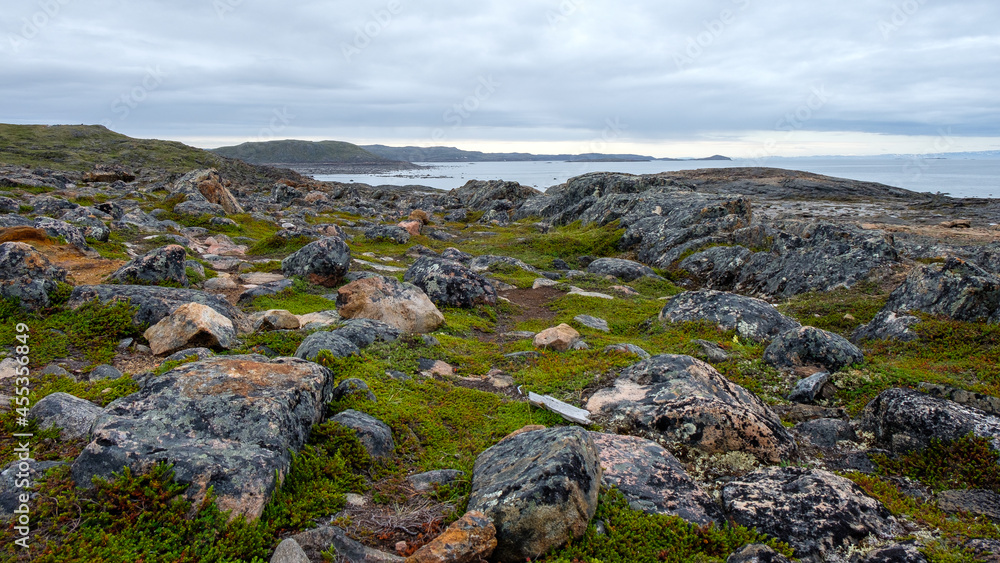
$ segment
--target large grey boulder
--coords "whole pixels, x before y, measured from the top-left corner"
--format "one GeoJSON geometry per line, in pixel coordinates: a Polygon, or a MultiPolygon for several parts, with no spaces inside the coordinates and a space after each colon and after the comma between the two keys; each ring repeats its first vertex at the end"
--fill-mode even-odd
{"type": "Polygon", "coordinates": [[[587,410],[604,419],[609,427],[620,433],[637,434],[694,447],[710,453],[742,451],[772,463],[787,459],[796,451],[794,439],[783,426],[779,417],[752,393],[726,379],[707,363],[688,356],[659,355],[624,369],[613,387],[600,390],[591,397],[587,404],[587,410]]]}
{"type": "Polygon", "coordinates": [[[307,245],[282,261],[282,271],[287,276],[299,276],[305,278],[310,282],[328,287],[334,287],[342,280],[349,270],[351,259],[350,249],[340,237],[326,237],[307,245]]]}
{"type": "Polygon", "coordinates": [[[95,420],[102,414],[104,409],[90,402],[62,392],[58,392],[49,395],[40,400],[32,406],[29,412],[29,416],[37,420],[41,428],[47,428],[53,426],[60,428],[60,437],[64,440],[73,440],[87,438],[95,420]]]}
{"type": "Polygon", "coordinates": [[[28,244],[21,242],[5,242],[0,245],[0,297],[7,299],[17,299],[23,308],[31,310],[47,307],[51,304],[50,294],[57,288],[59,282],[65,282],[67,274],[66,270],[53,264],[42,254],[28,244]]]}
{"type": "Polygon", "coordinates": [[[506,200],[518,205],[529,199],[542,194],[538,190],[515,182],[496,180],[470,180],[464,185],[448,193],[449,197],[458,200],[462,206],[474,210],[484,209],[494,202],[506,200]]]}
{"type": "Polygon", "coordinates": [[[335,330],[334,334],[346,339],[354,344],[359,348],[364,348],[376,342],[394,342],[403,334],[400,330],[382,321],[362,318],[355,318],[343,322],[340,327],[335,330]]]}
{"type": "Polygon", "coordinates": [[[362,318],[382,321],[406,333],[425,333],[432,332],[444,324],[444,316],[424,292],[413,284],[402,283],[393,278],[375,276],[351,282],[338,290],[337,302],[338,312],[345,319],[362,318]]]}
{"type": "Polygon", "coordinates": [[[74,289],[68,302],[70,308],[75,309],[90,301],[97,299],[104,303],[119,301],[125,301],[138,308],[132,323],[138,326],[151,326],[168,316],[179,307],[191,302],[206,305],[233,322],[238,326],[242,325],[244,315],[223,297],[192,289],[180,289],[150,286],[122,285],[98,285],[94,286],[78,286],[74,289]]]}
{"type": "Polygon", "coordinates": [[[578,427],[562,427],[520,433],[507,438],[480,454],[475,463],[468,510],[481,512],[494,522],[498,543],[492,559],[503,563],[513,563],[535,558],[583,535],[596,510],[601,478],[601,469],[597,449],[589,433],[578,427]]]}
{"type": "Polygon", "coordinates": [[[982,321],[992,323],[1000,323],[1000,278],[972,263],[950,257],[945,263],[937,265],[919,266],[909,274],[903,284],[893,291],[884,307],[872,322],[859,328],[853,336],[855,340],[868,339],[892,339],[911,340],[917,337],[908,328],[917,322],[917,318],[907,313],[922,312],[962,321],[982,321]]]}
{"type": "Polygon", "coordinates": [[[355,431],[357,437],[368,453],[373,458],[382,458],[390,456],[394,452],[395,446],[390,427],[379,420],[367,414],[352,410],[345,410],[330,419],[355,431]]]}
{"type": "Polygon", "coordinates": [[[819,367],[829,372],[835,372],[845,367],[864,362],[864,355],[860,349],[843,337],[818,328],[805,326],[787,331],[778,336],[764,351],[764,361],[775,367],[784,368],[807,366],[819,367]]]}
{"type": "Polygon", "coordinates": [[[328,351],[335,357],[341,358],[346,357],[360,353],[359,348],[355,344],[343,337],[332,332],[316,332],[305,338],[295,352],[295,356],[299,358],[314,361],[323,350],[328,351]]]}
{"type": "Polygon", "coordinates": [[[877,444],[894,452],[904,452],[928,447],[932,440],[953,441],[972,433],[980,437],[990,440],[994,448],[1000,450],[1000,417],[988,415],[978,410],[912,390],[896,388],[883,392],[866,406],[862,414],[862,429],[874,433],[877,444]]]}
{"type": "Polygon", "coordinates": [[[153,250],[130,261],[110,275],[109,279],[119,283],[135,285],[159,285],[165,282],[171,282],[186,287],[190,284],[186,274],[186,250],[180,245],[168,245],[153,250]]]}
{"type": "Polygon", "coordinates": [[[797,557],[821,556],[834,550],[855,544],[871,535],[884,539],[892,538],[894,524],[889,511],[880,503],[867,495],[853,482],[828,472],[794,467],[761,469],[728,483],[723,489],[723,500],[727,514],[738,524],[754,528],[791,545],[797,557]]]}
{"type": "Polygon", "coordinates": [[[683,293],[669,299],[663,307],[659,316],[660,320],[667,322],[709,321],[716,324],[724,330],[735,330],[739,336],[759,342],[766,342],[785,332],[800,326],[798,322],[783,315],[773,306],[763,300],[712,290],[703,290],[683,293]]]}
{"type": "Polygon", "coordinates": [[[598,450],[605,485],[619,490],[628,501],[631,508],[650,514],[676,515],[688,521],[702,525],[713,523],[718,525],[726,521],[721,509],[691,478],[677,459],[665,449],[654,442],[636,437],[592,432],[591,435],[598,450]]]}
{"type": "Polygon", "coordinates": [[[434,303],[440,306],[471,307],[478,305],[494,305],[497,301],[497,292],[493,285],[483,277],[457,262],[429,256],[424,256],[415,262],[405,273],[404,280],[422,289],[434,303]]]}
{"type": "Polygon", "coordinates": [[[198,505],[211,487],[220,508],[253,519],[259,517],[281,477],[287,473],[291,454],[303,446],[313,425],[321,422],[333,390],[333,373],[317,364],[289,357],[270,361],[260,356],[229,356],[185,364],[151,380],[136,393],[112,402],[94,424],[91,442],[72,465],[72,474],[78,486],[89,487],[94,476],[106,478],[128,466],[133,472],[146,472],[158,463],[172,463],[177,481],[189,485],[184,495],[198,505]]]}

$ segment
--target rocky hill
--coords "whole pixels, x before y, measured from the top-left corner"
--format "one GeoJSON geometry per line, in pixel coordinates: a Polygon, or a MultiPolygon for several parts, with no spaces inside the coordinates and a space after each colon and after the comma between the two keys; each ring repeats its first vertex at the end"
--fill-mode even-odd
{"type": "MultiPolygon", "coordinates": [[[[612,162],[647,161],[661,160],[674,161],[683,159],[664,158],[658,159],[651,156],[632,154],[609,154],[597,153],[575,154],[535,154],[515,152],[509,153],[489,153],[478,151],[469,151],[456,148],[439,146],[435,147],[393,147],[382,145],[366,145],[361,148],[389,159],[413,162],[489,162],[524,161],[612,162]]],[[[688,159],[691,160],[732,160],[727,157],[718,155],[702,159],[688,159]]]]}
{"type": "Polygon", "coordinates": [[[278,140],[280,141],[249,142],[234,146],[211,149],[213,153],[229,158],[238,159],[249,163],[286,166],[302,170],[319,169],[315,173],[331,173],[331,170],[339,168],[355,171],[371,169],[391,169],[395,170],[420,168],[407,162],[383,157],[368,151],[361,147],[349,143],[336,141],[321,141],[317,142],[294,140],[278,140]]]}
{"type": "Polygon", "coordinates": [[[0,393],[10,407],[0,412],[0,515],[7,520],[0,552],[8,561],[492,561],[496,562],[823,561],[990,561],[1000,557],[1000,370],[1000,252],[995,201],[949,199],[868,183],[777,169],[706,170],[639,176],[596,172],[541,193],[513,182],[473,181],[452,192],[318,182],[289,171],[223,161],[176,172],[179,161],[149,144],[137,170],[127,157],[61,141],[47,149],[36,131],[34,140],[0,168],[0,393]]]}

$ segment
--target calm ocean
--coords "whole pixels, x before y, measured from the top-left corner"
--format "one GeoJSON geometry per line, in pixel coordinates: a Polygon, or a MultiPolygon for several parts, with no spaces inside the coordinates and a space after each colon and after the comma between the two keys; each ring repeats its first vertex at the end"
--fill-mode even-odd
{"type": "Polygon", "coordinates": [[[486,180],[499,179],[518,182],[543,191],[572,177],[591,172],[605,171],[644,174],[691,169],[748,166],[764,166],[797,170],[851,179],[876,182],[920,192],[942,193],[957,197],[972,197],[983,198],[1000,197],[1000,159],[991,159],[853,158],[846,157],[826,158],[775,158],[762,161],[676,161],[580,163],[566,162],[516,162],[422,163],[433,168],[380,175],[351,174],[317,175],[316,179],[324,181],[357,182],[375,185],[420,185],[448,190],[458,188],[470,180],[486,180]]]}

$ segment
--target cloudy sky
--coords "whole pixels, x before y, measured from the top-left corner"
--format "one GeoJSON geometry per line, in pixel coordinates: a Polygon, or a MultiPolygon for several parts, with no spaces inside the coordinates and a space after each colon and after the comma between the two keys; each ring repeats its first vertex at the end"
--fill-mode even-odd
{"type": "Polygon", "coordinates": [[[626,152],[679,157],[721,153],[736,157],[943,152],[1000,149],[1000,2],[993,0],[845,0],[818,3],[788,0],[380,0],[269,2],[262,0],[9,0],[0,21],[0,121],[14,123],[101,123],[130,136],[172,139],[203,147],[286,138],[541,152],[626,152]]]}

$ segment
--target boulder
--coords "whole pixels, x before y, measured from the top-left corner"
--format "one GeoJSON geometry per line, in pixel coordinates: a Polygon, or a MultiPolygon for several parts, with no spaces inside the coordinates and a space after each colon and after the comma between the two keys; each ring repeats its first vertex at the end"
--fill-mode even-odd
{"type": "Polygon", "coordinates": [[[485,560],[492,554],[497,545],[496,529],[492,521],[480,512],[470,511],[449,526],[442,534],[423,546],[406,559],[406,563],[470,563],[485,560]]]}
{"type": "Polygon", "coordinates": [[[492,521],[496,529],[497,547],[491,558],[502,563],[514,563],[537,557],[583,535],[596,510],[601,478],[601,468],[596,447],[588,432],[578,427],[560,427],[519,433],[507,438],[480,454],[475,463],[468,510],[481,512],[492,521]]]}
{"type": "Polygon", "coordinates": [[[710,453],[742,451],[768,462],[776,463],[792,456],[796,449],[794,440],[784,427],[777,415],[752,393],[726,379],[708,364],[689,356],[659,355],[624,369],[613,387],[600,390],[591,397],[586,409],[604,418],[608,426],[620,433],[649,435],[655,439],[689,445],[710,453]]]}
{"type": "Polygon", "coordinates": [[[271,361],[259,356],[228,356],[184,364],[154,379],[136,393],[112,402],[94,424],[91,441],[71,467],[77,485],[91,488],[94,475],[106,478],[128,466],[134,473],[146,472],[158,463],[172,463],[177,482],[189,485],[184,495],[198,506],[211,487],[219,507],[252,520],[260,516],[270,496],[289,468],[291,454],[304,446],[312,426],[322,421],[333,390],[333,373],[319,365],[294,358],[281,358],[271,361]]]}
{"type": "Polygon", "coordinates": [[[561,352],[569,351],[580,339],[582,335],[567,324],[561,324],[555,327],[547,329],[537,334],[534,338],[533,342],[535,347],[542,349],[549,349],[561,352]]]}
{"type": "Polygon", "coordinates": [[[297,349],[295,353],[295,357],[312,361],[316,360],[317,357],[321,351],[328,351],[335,357],[346,357],[360,353],[359,348],[355,344],[343,337],[332,332],[316,332],[306,337],[297,349]]]}
{"type": "Polygon", "coordinates": [[[142,256],[136,258],[127,263],[110,275],[109,279],[118,283],[136,285],[158,285],[168,282],[187,287],[189,282],[186,272],[186,250],[180,245],[167,245],[153,250],[142,256]]]}
{"type": "Polygon", "coordinates": [[[667,322],[711,321],[724,330],[735,330],[739,336],[758,342],[766,342],[785,332],[798,327],[799,323],[783,315],[773,306],[761,300],[713,290],[704,290],[683,293],[668,300],[660,314],[660,320],[667,322]]]}
{"type": "Polygon", "coordinates": [[[949,258],[941,265],[919,266],[910,273],[902,285],[892,292],[885,306],[871,323],[861,327],[854,333],[854,340],[891,338],[909,340],[917,337],[908,329],[918,320],[909,313],[918,311],[968,322],[982,321],[992,323],[1000,323],[1000,278],[972,263],[956,258],[949,258]]]}
{"type": "Polygon", "coordinates": [[[370,548],[348,537],[342,529],[332,526],[322,526],[298,534],[292,537],[313,561],[322,561],[321,552],[329,550],[335,554],[335,560],[353,563],[401,563],[405,560],[400,557],[370,548]]]}
{"type": "MultiPolygon", "coordinates": [[[[21,460],[17,459],[11,462],[0,470],[0,521],[10,519],[23,504],[20,497],[27,492],[19,485],[26,477],[34,484],[41,480],[50,469],[66,465],[66,462],[45,461],[41,462],[33,459],[21,460]]],[[[35,500],[38,496],[38,490],[28,492],[31,502],[27,503],[30,511],[36,505],[35,500]]]]}
{"type": "Polygon", "coordinates": [[[828,372],[821,371],[798,381],[795,387],[789,395],[788,400],[793,402],[806,404],[814,402],[818,398],[823,398],[824,389],[830,389],[830,382],[832,375],[828,372]]]}
{"type": "Polygon", "coordinates": [[[789,559],[768,546],[761,544],[752,544],[745,546],[739,550],[733,553],[727,558],[726,563],[792,563],[789,559]]]}
{"type": "Polygon", "coordinates": [[[472,271],[478,272],[493,271],[497,266],[504,267],[514,268],[538,274],[539,270],[518,259],[506,256],[490,255],[482,255],[480,256],[466,258],[467,265],[472,271]]]}
{"type": "MultiPolygon", "coordinates": [[[[518,205],[527,200],[542,194],[538,190],[515,182],[499,180],[470,180],[464,185],[449,192],[448,196],[457,200],[460,206],[475,210],[482,210],[488,208],[493,202],[506,200],[518,205]]],[[[454,217],[447,220],[463,222],[467,219],[454,217]]]]}
{"type": "Polygon", "coordinates": [[[287,276],[300,276],[316,284],[334,288],[341,281],[348,272],[351,260],[350,250],[345,242],[337,237],[326,237],[307,245],[282,261],[282,271],[287,276]]]}
{"type": "Polygon", "coordinates": [[[395,445],[390,427],[372,416],[353,410],[345,410],[330,419],[355,431],[357,437],[372,458],[382,458],[390,456],[395,449],[395,445]]]}
{"type": "Polygon", "coordinates": [[[942,510],[953,513],[962,512],[980,516],[985,516],[994,521],[1000,521],[1000,495],[993,491],[982,489],[970,489],[968,490],[949,490],[943,491],[937,495],[937,506],[942,510]]]}
{"type": "Polygon", "coordinates": [[[652,269],[641,263],[629,260],[614,258],[600,258],[590,263],[587,267],[588,272],[596,275],[607,276],[611,276],[622,280],[626,282],[630,282],[643,277],[650,277],[661,279],[652,269]]]}
{"type": "Polygon", "coordinates": [[[418,220],[414,220],[410,221],[403,221],[397,224],[397,227],[401,228],[407,232],[411,236],[418,236],[421,234],[421,230],[424,223],[418,220]]]}
{"type": "Polygon", "coordinates": [[[211,203],[206,200],[193,200],[189,199],[175,205],[172,210],[175,214],[197,217],[206,215],[211,216],[224,216],[226,212],[223,206],[217,204],[211,203]]]}
{"type": "Polygon", "coordinates": [[[408,283],[402,283],[393,278],[378,276],[355,281],[338,289],[337,305],[339,314],[345,319],[364,318],[381,321],[407,333],[427,333],[432,332],[444,324],[444,316],[422,290],[416,286],[408,283]]]}
{"type": "Polygon", "coordinates": [[[21,242],[5,242],[0,245],[0,297],[7,299],[17,299],[23,308],[34,310],[51,306],[50,294],[58,287],[59,282],[65,282],[67,274],[66,270],[53,264],[42,254],[28,244],[21,242]]]}
{"type": "Polygon", "coordinates": [[[871,535],[885,540],[893,537],[893,520],[890,513],[881,503],[869,497],[853,482],[825,471],[790,467],[771,467],[757,470],[724,486],[722,493],[726,511],[732,520],[743,526],[754,528],[791,545],[797,557],[819,556],[857,543],[871,535]]]}
{"type": "Polygon", "coordinates": [[[286,310],[268,310],[254,323],[254,331],[298,330],[300,326],[299,318],[286,310]]]}
{"type": "Polygon", "coordinates": [[[696,253],[682,260],[678,265],[678,269],[686,271],[701,282],[703,287],[709,289],[732,289],[738,280],[742,268],[754,253],[743,246],[734,246],[715,246],[696,253]]]}
{"type": "Polygon", "coordinates": [[[281,541],[269,561],[269,563],[310,563],[310,560],[304,551],[294,539],[288,538],[281,541]]]}
{"type": "Polygon", "coordinates": [[[628,501],[631,508],[650,514],[675,515],[699,525],[720,524],[726,521],[721,507],[690,478],[678,460],[664,448],[654,442],[636,437],[592,432],[591,435],[598,450],[605,486],[614,487],[622,493],[628,501]]]}
{"type": "Polygon", "coordinates": [[[764,351],[764,361],[777,368],[789,368],[805,366],[815,366],[830,372],[835,372],[845,367],[865,361],[860,349],[841,336],[817,328],[805,326],[793,329],[780,334],[764,351]]]}
{"type": "Polygon", "coordinates": [[[353,396],[364,396],[368,401],[377,402],[377,398],[371,391],[368,385],[363,380],[355,378],[350,378],[344,380],[338,384],[333,393],[333,399],[338,401],[353,396]]]}
{"type": "Polygon", "coordinates": [[[801,435],[805,436],[816,446],[827,448],[834,448],[838,442],[847,440],[854,441],[857,437],[853,427],[849,421],[829,418],[821,418],[802,422],[795,426],[795,430],[801,435]]]}
{"type": "Polygon", "coordinates": [[[86,241],[83,231],[79,228],[64,221],[54,219],[47,217],[37,217],[34,223],[34,227],[43,230],[52,238],[63,238],[70,244],[87,256],[95,258],[100,256],[86,241]]]}
{"type": "Polygon", "coordinates": [[[585,327],[595,330],[607,333],[610,332],[610,328],[606,320],[588,315],[578,315],[573,320],[585,327]]]}
{"type": "Polygon", "coordinates": [[[210,203],[220,205],[226,214],[239,214],[244,213],[244,209],[230,191],[222,184],[217,176],[213,176],[199,182],[197,186],[198,192],[210,203]]]}
{"type": "Polygon", "coordinates": [[[236,345],[236,328],[232,321],[210,307],[197,303],[189,303],[179,307],[172,313],[145,331],[143,335],[149,342],[154,355],[169,355],[183,348],[196,347],[231,349],[236,345]]]}
{"type": "Polygon", "coordinates": [[[437,470],[418,474],[407,477],[408,481],[414,489],[419,492],[429,492],[434,490],[436,486],[447,486],[464,477],[466,473],[456,470],[437,470]]]}
{"type": "Polygon", "coordinates": [[[486,279],[457,262],[440,258],[425,256],[416,261],[405,273],[404,280],[422,289],[433,302],[439,306],[472,307],[479,305],[496,305],[498,295],[494,286],[486,279]]]}
{"type": "Polygon", "coordinates": [[[365,237],[372,241],[385,240],[393,242],[397,244],[406,244],[411,239],[411,233],[400,226],[376,225],[365,230],[365,237]]]}
{"type": "Polygon", "coordinates": [[[40,400],[32,406],[29,412],[29,417],[36,419],[42,429],[54,426],[60,428],[60,437],[64,440],[74,440],[87,438],[94,421],[103,413],[103,409],[90,402],[62,392],[58,392],[49,395],[40,400]]]}
{"type": "Polygon", "coordinates": [[[359,348],[364,348],[378,341],[385,342],[393,342],[401,336],[401,331],[381,321],[360,318],[347,320],[339,328],[334,331],[335,334],[350,341],[359,348]]]}
{"type": "Polygon", "coordinates": [[[883,392],[866,406],[862,414],[862,430],[874,433],[877,445],[898,453],[927,448],[934,439],[944,441],[954,441],[971,433],[991,441],[994,449],[1000,450],[1000,417],[991,416],[975,409],[908,389],[894,388],[883,392]]]}
{"type": "Polygon", "coordinates": [[[133,306],[138,307],[132,322],[138,327],[155,325],[179,307],[188,303],[199,303],[209,307],[239,326],[242,320],[242,314],[223,297],[192,289],[180,289],[149,286],[119,285],[98,285],[94,286],[78,286],[74,289],[68,302],[70,308],[75,309],[90,301],[97,299],[104,303],[119,301],[129,302],[133,306]]]}
{"type": "Polygon", "coordinates": [[[648,359],[652,356],[640,347],[633,344],[624,343],[626,344],[615,344],[606,346],[603,350],[604,353],[609,353],[613,352],[634,355],[642,359],[648,359]]]}
{"type": "Polygon", "coordinates": [[[153,233],[165,231],[167,228],[165,224],[140,209],[135,209],[120,216],[112,224],[112,228],[118,230],[138,229],[141,233],[153,233]]]}
{"type": "Polygon", "coordinates": [[[895,544],[874,549],[862,557],[858,558],[856,563],[927,563],[927,559],[920,551],[917,545],[910,543],[895,544]]]}

